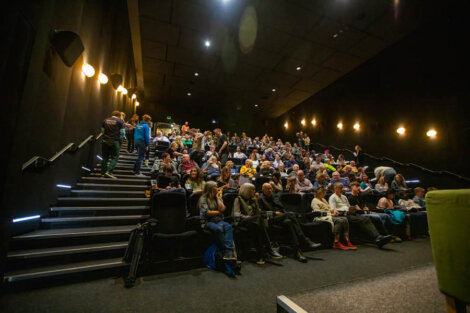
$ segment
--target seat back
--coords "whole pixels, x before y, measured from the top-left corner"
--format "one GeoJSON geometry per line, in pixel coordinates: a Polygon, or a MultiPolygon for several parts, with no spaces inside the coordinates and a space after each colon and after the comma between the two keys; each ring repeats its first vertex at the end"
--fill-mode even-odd
{"type": "Polygon", "coordinates": [[[265,176],[261,176],[263,177],[257,177],[255,180],[255,187],[258,192],[262,190],[262,187],[264,183],[268,183],[270,182],[270,178],[265,176]]]}
{"type": "Polygon", "coordinates": [[[198,204],[200,198],[202,194],[203,193],[197,192],[199,193],[192,193],[190,197],[189,206],[190,206],[189,210],[190,216],[199,216],[200,214],[200,210],[198,204]]]}
{"type": "Polygon", "coordinates": [[[182,192],[165,191],[163,192],[158,192],[153,196],[151,204],[151,217],[158,220],[157,228],[159,233],[170,234],[177,234],[185,231],[186,219],[186,195],[182,192]]]}
{"type": "Polygon", "coordinates": [[[462,190],[442,190],[429,192],[426,196],[426,205],[431,243],[438,281],[439,289],[445,294],[470,305],[470,252],[470,230],[469,226],[470,216],[470,189],[462,190]]]}
{"type": "Polygon", "coordinates": [[[312,212],[311,203],[314,198],[314,194],[312,193],[306,193],[302,195],[302,206],[301,208],[303,213],[312,212]]]}
{"type": "Polygon", "coordinates": [[[283,205],[286,211],[300,213],[302,212],[301,205],[302,207],[302,196],[299,194],[280,193],[279,199],[283,205]]]}
{"type": "Polygon", "coordinates": [[[224,195],[223,195],[222,199],[226,208],[224,214],[225,217],[233,216],[232,215],[234,203],[235,200],[238,195],[237,193],[228,193],[224,195]]]}
{"type": "Polygon", "coordinates": [[[232,161],[236,167],[237,164],[238,165],[242,165],[242,159],[238,158],[229,158],[228,160],[232,161]]]}

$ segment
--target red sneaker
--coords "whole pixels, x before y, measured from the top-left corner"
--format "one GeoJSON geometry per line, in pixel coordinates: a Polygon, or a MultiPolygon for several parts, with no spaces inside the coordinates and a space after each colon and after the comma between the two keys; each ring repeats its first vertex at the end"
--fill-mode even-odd
{"type": "Polygon", "coordinates": [[[346,246],[347,246],[348,249],[353,250],[357,250],[357,247],[353,245],[350,241],[348,241],[346,246]]]}
{"type": "Polygon", "coordinates": [[[340,242],[335,242],[333,246],[334,249],[346,250],[350,249],[346,246],[345,246],[340,242]]]}

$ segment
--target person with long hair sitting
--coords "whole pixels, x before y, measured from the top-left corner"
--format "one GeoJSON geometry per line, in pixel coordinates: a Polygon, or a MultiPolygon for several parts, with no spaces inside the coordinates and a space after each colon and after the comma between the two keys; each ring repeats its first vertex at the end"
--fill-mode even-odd
{"type": "Polygon", "coordinates": [[[194,193],[203,191],[205,183],[204,179],[204,175],[202,171],[197,167],[192,167],[189,173],[189,176],[185,183],[185,185],[186,189],[190,189],[194,193]]]}
{"type": "Polygon", "coordinates": [[[225,211],[225,206],[221,199],[217,195],[218,190],[216,182],[210,181],[205,184],[203,192],[198,202],[201,217],[206,219],[205,227],[214,233],[216,239],[216,243],[219,249],[223,254],[223,258],[229,260],[235,260],[234,254],[233,235],[233,230],[231,225],[223,220],[224,218],[223,212],[225,211]]]}
{"type": "Polygon", "coordinates": [[[236,183],[231,177],[231,171],[230,167],[226,166],[222,168],[221,173],[217,181],[217,184],[219,188],[227,188],[227,187],[231,188],[235,188],[237,187],[236,183]]]}
{"type": "Polygon", "coordinates": [[[249,183],[245,183],[240,188],[238,197],[235,199],[234,204],[233,213],[235,217],[240,217],[240,226],[248,228],[249,237],[254,239],[256,245],[257,257],[258,259],[257,264],[262,265],[266,261],[278,265],[282,265],[274,259],[280,259],[283,257],[273,249],[271,243],[263,217],[261,215],[261,211],[258,202],[258,197],[255,191],[255,186],[249,183]]]}

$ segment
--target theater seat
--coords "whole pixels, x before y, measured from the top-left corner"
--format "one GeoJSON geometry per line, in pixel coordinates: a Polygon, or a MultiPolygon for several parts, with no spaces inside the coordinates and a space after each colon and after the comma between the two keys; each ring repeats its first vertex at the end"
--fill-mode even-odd
{"type": "Polygon", "coordinates": [[[426,196],[426,203],[430,234],[434,260],[438,279],[439,289],[446,295],[447,307],[454,308],[453,312],[465,312],[465,304],[470,304],[470,239],[470,230],[469,226],[470,216],[470,189],[465,190],[453,190],[431,191],[426,196]]]}

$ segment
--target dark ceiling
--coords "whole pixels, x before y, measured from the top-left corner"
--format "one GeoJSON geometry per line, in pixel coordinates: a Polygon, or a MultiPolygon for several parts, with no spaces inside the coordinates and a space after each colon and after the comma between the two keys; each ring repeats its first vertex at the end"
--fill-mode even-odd
{"type": "Polygon", "coordinates": [[[267,118],[277,117],[313,95],[399,39],[420,25],[423,16],[418,1],[389,0],[262,0],[256,1],[238,0],[140,0],[139,4],[145,102],[146,106],[182,108],[186,107],[215,109],[220,106],[237,110],[259,110],[267,118]],[[239,40],[240,19],[248,6],[253,6],[258,21],[247,25],[246,29],[253,30],[252,24],[257,26],[255,43],[250,52],[241,50],[239,40]],[[207,39],[211,39],[211,46],[206,48],[203,42],[207,39]]]}

